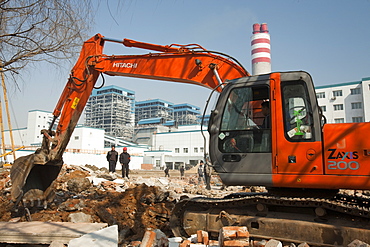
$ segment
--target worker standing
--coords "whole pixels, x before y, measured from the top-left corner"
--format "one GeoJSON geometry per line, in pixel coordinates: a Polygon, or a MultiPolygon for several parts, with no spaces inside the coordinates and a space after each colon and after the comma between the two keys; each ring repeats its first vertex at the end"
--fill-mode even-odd
{"type": "Polygon", "coordinates": [[[184,166],[181,166],[180,169],[180,178],[181,180],[184,179],[184,174],[185,170],[184,166]]]}
{"type": "Polygon", "coordinates": [[[115,151],[115,145],[112,145],[111,148],[112,149],[108,152],[106,157],[109,164],[109,172],[111,173],[115,172],[116,166],[118,159],[118,153],[119,152],[115,151]]]}
{"type": "Polygon", "coordinates": [[[198,184],[201,184],[202,180],[204,181],[204,169],[203,164],[204,164],[202,160],[201,159],[198,169],[198,184]]]}
{"type": "Polygon", "coordinates": [[[211,169],[209,165],[208,166],[208,162],[206,162],[206,164],[204,166],[204,180],[206,185],[206,189],[209,190],[211,189],[210,183],[211,175],[211,169]]]}
{"type": "Polygon", "coordinates": [[[124,146],[123,151],[120,155],[119,160],[122,167],[122,178],[123,178],[127,177],[125,178],[129,179],[129,167],[130,159],[131,159],[130,155],[127,151],[127,147],[125,147],[124,146]]]}
{"type": "Polygon", "coordinates": [[[167,165],[164,171],[165,173],[165,177],[170,177],[169,172],[169,168],[167,165]]]}

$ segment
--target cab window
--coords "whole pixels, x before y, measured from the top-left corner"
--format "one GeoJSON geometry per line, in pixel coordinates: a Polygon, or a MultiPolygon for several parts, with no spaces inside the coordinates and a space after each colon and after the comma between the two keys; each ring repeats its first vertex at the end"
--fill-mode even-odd
{"type": "Polygon", "coordinates": [[[312,123],[313,123],[311,106],[306,88],[302,81],[294,81],[296,82],[282,83],[283,105],[284,120],[285,134],[286,138],[291,141],[297,141],[312,140],[312,123]]]}
{"type": "Polygon", "coordinates": [[[240,152],[244,153],[261,152],[270,152],[271,148],[270,112],[269,105],[269,88],[266,86],[258,86],[253,87],[241,87],[231,90],[224,108],[221,126],[219,148],[224,153],[240,152]]]}

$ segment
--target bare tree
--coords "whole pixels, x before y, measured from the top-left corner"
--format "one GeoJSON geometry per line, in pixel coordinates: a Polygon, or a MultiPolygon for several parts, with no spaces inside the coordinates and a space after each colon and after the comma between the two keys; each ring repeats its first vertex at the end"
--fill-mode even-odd
{"type": "Polygon", "coordinates": [[[92,17],[93,13],[90,0],[0,0],[0,64],[2,63],[3,71],[7,71],[14,75],[14,73],[18,74],[20,70],[24,69],[29,62],[44,61],[55,63],[60,59],[68,59],[78,54],[83,41],[87,38],[86,34],[92,23],[92,17]]]}

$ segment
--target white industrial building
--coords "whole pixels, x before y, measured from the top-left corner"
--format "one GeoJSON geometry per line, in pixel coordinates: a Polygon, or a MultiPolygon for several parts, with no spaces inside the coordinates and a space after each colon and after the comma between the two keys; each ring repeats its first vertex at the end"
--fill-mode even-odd
{"type": "Polygon", "coordinates": [[[187,167],[195,166],[199,161],[204,159],[204,155],[208,153],[209,137],[206,127],[203,126],[203,131],[200,125],[190,125],[186,126],[180,126],[175,130],[170,131],[172,132],[153,133],[151,140],[151,151],[144,151],[144,163],[153,164],[154,167],[161,168],[168,166],[173,169],[177,169],[184,164],[187,167]],[[206,145],[204,145],[204,141],[206,141],[206,145]],[[202,132],[204,136],[203,138],[202,132]]]}
{"type": "Polygon", "coordinates": [[[319,86],[315,88],[319,105],[322,109],[328,123],[341,123],[364,122],[370,122],[370,107],[365,107],[370,105],[370,77],[367,78],[364,78],[360,81],[351,82],[335,84],[323,86],[319,86]]]}

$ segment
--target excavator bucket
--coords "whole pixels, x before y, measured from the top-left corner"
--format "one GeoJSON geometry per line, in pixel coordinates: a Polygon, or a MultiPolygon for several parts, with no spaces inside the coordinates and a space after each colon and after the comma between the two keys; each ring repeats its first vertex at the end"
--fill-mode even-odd
{"type": "Polygon", "coordinates": [[[55,181],[62,167],[63,161],[54,162],[48,162],[44,165],[36,164],[34,162],[36,153],[30,155],[21,157],[15,160],[10,171],[10,175],[12,183],[11,195],[16,207],[17,207],[22,199],[24,206],[42,206],[46,207],[54,198],[54,187],[55,181]],[[33,204],[37,201],[37,205],[33,204]]]}

